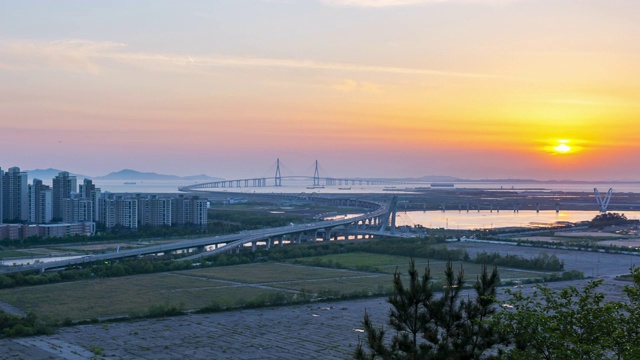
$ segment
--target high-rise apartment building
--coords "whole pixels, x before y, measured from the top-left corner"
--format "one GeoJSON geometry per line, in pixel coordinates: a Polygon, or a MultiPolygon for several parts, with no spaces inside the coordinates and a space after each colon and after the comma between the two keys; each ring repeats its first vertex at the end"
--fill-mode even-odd
{"type": "Polygon", "coordinates": [[[123,198],[117,199],[116,208],[116,217],[119,225],[132,229],[137,229],[138,225],[138,200],[134,198],[123,198]]]}
{"type": "Polygon", "coordinates": [[[70,198],[63,199],[62,202],[63,211],[62,214],[62,221],[67,223],[84,222],[90,222],[94,221],[93,204],[91,200],[84,198],[79,197],[78,194],[73,194],[70,198]]]}
{"type": "Polygon", "coordinates": [[[97,188],[92,182],[92,180],[84,178],[83,184],[79,184],[79,194],[81,198],[91,200],[93,208],[92,211],[94,217],[92,221],[100,221],[100,205],[101,189],[97,188]]]}
{"type": "Polygon", "coordinates": [[[183,195],[180,195],[173,199],[172,218],[174,224],[206,225],[207,221],[208,201],[205,199],[201,199],[196,196],[187,197],[183,195]]]}
{"type": "Polygon", "coordinates": [[[21,172],[18,167],[12,167],[3,175],[2,190],[3,195],[2,197],[3,217],[5,222],[25,222],[29,220],[29,204],[28,181],[28,176],[26,172],[21,172]]]}
{"type": "Polygon", "coordinates": [[[58,220],[62,219],[63,215],[63,200],[71,197],[71,194],[77,192],[77,180],[75,176],[71,176],[68,172],[63,171],[53,178],[52,194],[53,198],[52,205],[53,203],[53,218],[58,220]]]}
{"type": "Polygon", "coordinates": [[[32,184],[29,187],[29,222],[37,224],[50,223],[53,217],[52,210],[52,191],[50,187],[43,184],[42,180],[38,179],[34,179],[32,184]]]}
{"type": "Polygon", "coordinates": [[[100,205],[99,206],[100,213],[98,222],[102,223],[107,229],[115,227],[117,225],[116,210],[116,199],[105,194],[105,196],[101,197],[99,201],[100,205]]]}
{"type": "Polygon", "coordinates": [[[141,197],[138,198],[138,220],[140,225],[163,226],[172,226],[172,200],[168,197],[160,197],[156,195],[149,195],[151,196],[141,197]]]}
{"type": "Polygon", "coordinates": [[[132,229],[137,229],[138,225],[138,199],[131,197],[116,196],[109,194],[100,198],[100,222],[104,224],[106,228],[112,228],[118,225],[132,229]]]}
{"type": "Polygon", "coordinates": [[[3,212],[4,203],[3,198],[3,188],[4,172],[0,167],[0,224],[2,224],[4,219],[3,212]]]}
{"type": "Polygon", "coordinates": [[[85,198],[90,198],[90,196],[91,192],[96,190],[95,184],[93,184],[92,180],[84,178],[83,183],[79,185],[79,193],[80,197],[85,198]]]}

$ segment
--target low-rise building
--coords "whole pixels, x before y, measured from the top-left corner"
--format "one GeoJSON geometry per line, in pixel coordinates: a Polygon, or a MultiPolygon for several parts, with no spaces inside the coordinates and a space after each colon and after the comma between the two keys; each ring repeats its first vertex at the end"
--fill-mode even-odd
{"type": "Polygon", "coordinates": [[[95,234],[96,228],[95,222],[80,222],[76,223],[44,224],[4,224],[0,225],[0,240],[4,239],[17,240],[26,239],[30,237],[38,236],[43,238],[58,237],[64,237],[78,235],[91,236],[95,234]]]}

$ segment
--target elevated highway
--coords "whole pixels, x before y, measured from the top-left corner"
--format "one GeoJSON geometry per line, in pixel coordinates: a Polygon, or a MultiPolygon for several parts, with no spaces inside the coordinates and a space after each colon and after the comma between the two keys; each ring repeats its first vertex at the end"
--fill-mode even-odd
{"type": "Polygon", "coordinates": [[[394,197],[390,203],[360,201],[364,206],[373,209],[365,214],[349,218],[320,221],[304,224],[294,224],[286,226],[247,231],[228,235],[214,236],[188,240],[136,249],[112,252],[103,254],[88,255],[70,259],[17,266],[1,267],[0,273],[8,273],[38,270],[42,272],[50,270],[85,264],[90,262],[107,261],[123,258],[144,256],[186,250],[194,249],[200,253],[184,259],[192,259],[235,250],[245,246],[245,244],[252,244],[255,248],[256,242],[265,242],[271,244],[279,240],[279,245],[283,243],[283,236],[288,235],[292,242],[315,241],[318,237],[318,233],[324,233],[323,240],[330,240],[334,229],[350,227],[357,229],[359,234],[382,234],[390,224],[393,232],[395,225],[395,212],[397,199],[394,197]],[[215,247],[210,251],[205,251],[206,247],[215,247]]]}

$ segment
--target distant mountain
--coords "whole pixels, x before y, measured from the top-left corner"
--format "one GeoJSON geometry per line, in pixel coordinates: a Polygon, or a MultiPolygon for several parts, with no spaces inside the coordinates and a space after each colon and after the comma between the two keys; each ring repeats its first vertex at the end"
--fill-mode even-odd
{"type": "MultiPolygon", "coordinates": [[[[50,168],[46,169],[23,170],[28,173],[30,183],[32,179],[49,180],[53,179],[57,175],[64,170],[50,168]]],[[[93,178],[90,176],[69,172],[71,176],[76,176],[81,182],[85,178],[93,178]]]]}
{"type": "Polygon", "coordinates": [[[181,176],[160,174],[155,173],[151,172],[141,172],[134,170],[128,169],[124,169],[119,171],[110,173],[106,175],[93,178],[99,180],[209,180],[214,181],[219,179],[202,174],[182,177],[181,176]]]}

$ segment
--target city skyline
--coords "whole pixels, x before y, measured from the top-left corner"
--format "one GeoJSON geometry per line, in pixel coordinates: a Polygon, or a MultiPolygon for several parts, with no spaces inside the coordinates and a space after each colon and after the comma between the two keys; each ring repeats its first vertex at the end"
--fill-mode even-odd
{"type": "Polygon", "coordinates": [[[58,2],[0,1],[0,163],[5,168],[39,169],[54,168],[96,177],[126,168],[181,176],[201,174],[230,179],[268,175],[277,157],[296,173],[308,172],[316,158],[323,165],[323,176],[360,177],[415,177],[442,175],[472,179],[530,178],[540,180],[637,180],[640,166],[638,120],[640,112],[640,48],[637,43],[640,27],[634,16],[640,11],[637,1],[457,0],[296,0],[166,1],[58,2]]]}

